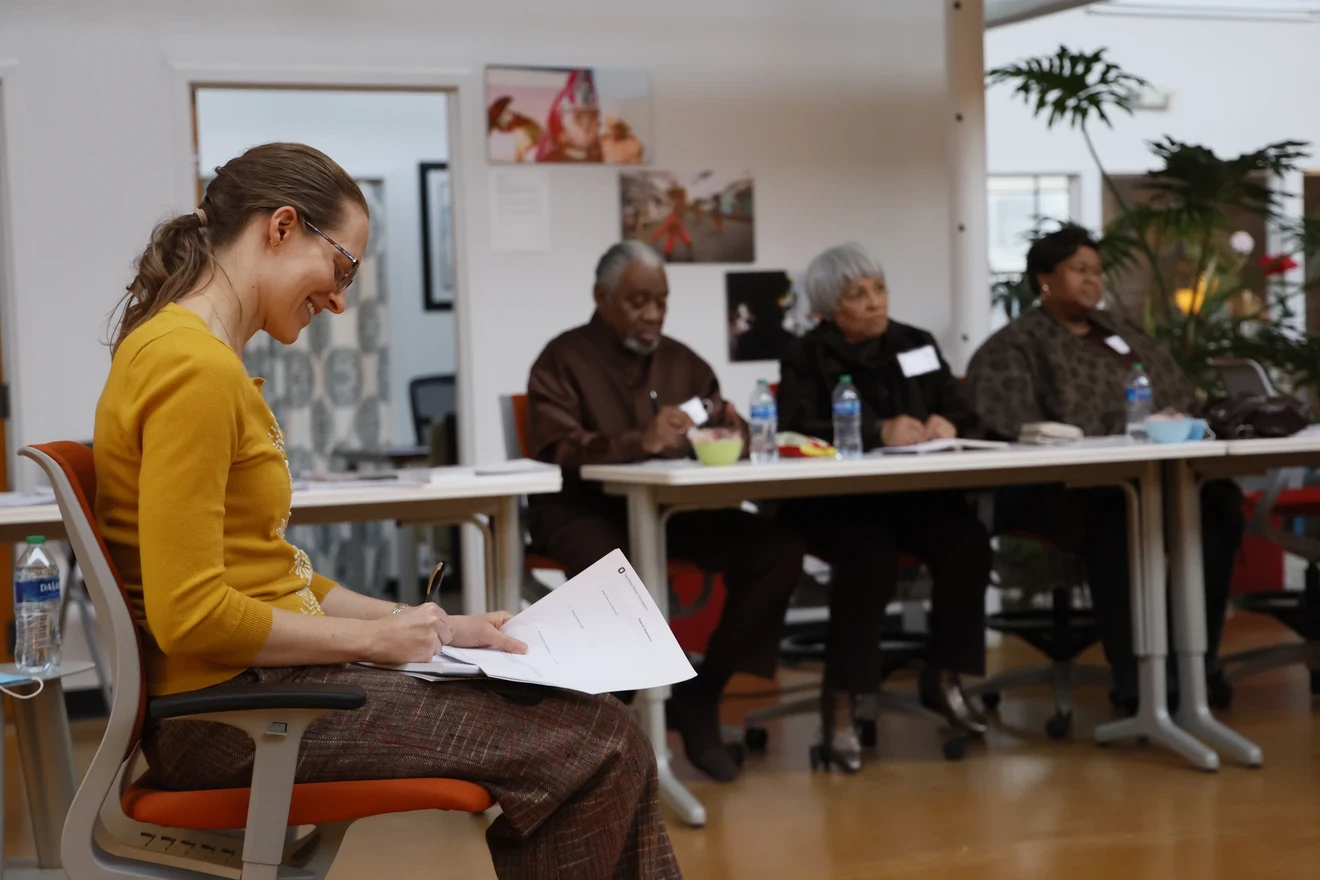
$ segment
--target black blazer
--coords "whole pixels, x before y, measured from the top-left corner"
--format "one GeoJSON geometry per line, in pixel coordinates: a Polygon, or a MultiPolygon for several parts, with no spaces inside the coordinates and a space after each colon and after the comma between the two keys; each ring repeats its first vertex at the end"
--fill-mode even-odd
{"type": "Polygon", "coordinates": [[[849,373],[862,403],[862,447],[867,450],[882,446],[880,422],[905,414],[922,421],[937,414],[949,420],[963,437],[983,437],[983,425],[963,399],[959,383],[944,360],[932,335],[924,330],[891,321],[884,335],[870,344],[850,345],[834,323],[826,321],[788,346],[781,360],[781,377],[778,392],[778,427],[833,442],[832,394],[841,376],[849,373]],[[940,369],[909,378],[904,375],[897,355],[926,346],[935,348],[940,369]]]}

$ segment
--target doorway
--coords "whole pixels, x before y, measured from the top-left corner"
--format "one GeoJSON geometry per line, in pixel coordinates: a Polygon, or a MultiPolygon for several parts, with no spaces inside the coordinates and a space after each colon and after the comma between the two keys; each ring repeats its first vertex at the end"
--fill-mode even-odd
{"type": "MultiPolygon", "coordinates": [[[[311,474],[409,460],[440,464],[457,463],[457,395],[417,395],[415,388],[454,387],[457,371],[455,310],[456,304],[452,210],[450,127],[455,95],[450,91],[206,85],[192,87],[193,127],[199,201],[216,168],[256,144],[280,141],[305,143],[326,153],[357,180],[370,206],[372,236],[343,315],[320,314],[294,346],[283,346],[259,332],[243,352],[250,374],[266,379],[263,392],[285,435],[289,465],[296,481],[311,474]]],[[[435,556],[453,561],[458,555],[457,529],[435,529],[412,573],[398,559],[396,530],[388,523],[292,528],[289,536],[326,576],[374,596],[392,594],[400,576],[416,578],[435,556]]]]}

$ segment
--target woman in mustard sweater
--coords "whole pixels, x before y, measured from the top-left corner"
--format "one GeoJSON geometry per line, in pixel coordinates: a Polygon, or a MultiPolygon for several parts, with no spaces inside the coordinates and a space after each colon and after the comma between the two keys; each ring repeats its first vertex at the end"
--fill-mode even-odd
{"type": "MultiPolygon", "coordinates": [[[[258,329],[289,345],[323,309],[340,314],[368,240],[367,204],[354,180],[323,153],[295,143],[256,147],[218,169],[198,210],[158,225],[136,268],[116,334],[112,367],[96,413],[97,520],[130,594],[144,642],[149,694],[158,695],[260,682],[345,682],[365,687],[370,699],[358,713],[329,713],[308,730],[300,752],[297,782],[408,777],[449,777],[473,780],[490,790],[503,809],[486,836],[501,878],[676,878],[680,874],[658,809],[655,760],[648,742],[617,700],[548,689],[522,694],[478,680],[434,685],[395,673],[344,665],[356,661],[398,663],[429,660],[442,644],[526,649],[498,630],[510,615],[450,616],[433,603],[411,608],[360,595],[315,574],[305,553],[284,540],[293,489],[281,431],[239,354],[258,329]]],[[[157,781],[178,790],[246,786],[251,778],[253,747],[247,735],[226,725],[175,719],[150,728],[143,747],[157,781]]]]}

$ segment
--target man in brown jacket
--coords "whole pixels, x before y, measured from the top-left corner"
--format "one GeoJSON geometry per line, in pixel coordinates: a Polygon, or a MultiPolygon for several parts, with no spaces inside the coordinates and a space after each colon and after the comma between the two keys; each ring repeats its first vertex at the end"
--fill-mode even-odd
{"type": "MultiPolygon", "coordinates": [[[[536,496],[530,501],[529,523],[534,544],[574,575],[614,549],[628,547],[626,502],[579,478],[583,465],[638,462],[654,458],[683,458],[691,453],[686,434],[693,422],[679,406],[694,399],[705,403],[713,422],[746,428],[731,404],[721,399],[718,381],[707,363],[684,345],[661,334],[669,292],[663,262],[656,253],[640,241],[613,245],[598,262],[594,292],[596,310],[589,323],[564,333],[549,344],[533,366],[529,380],[529,429],[533,456],[564,468],[564,490],[557,496],[536,496]]],[[[682,513],[671,518],[666,539],[673,554],[724,577],[727,594],[720,623],[711,637],[696,678],[675,687],[668,708],[669,723],[681,733],[688,760],[714,778],[727,782],[737,776],[737,766],[720,738],[718,707],[723,688],[735,671],[773,677],[786,605],[802,571],[802,540],[786,527],[737,509],[682,513]]]]}

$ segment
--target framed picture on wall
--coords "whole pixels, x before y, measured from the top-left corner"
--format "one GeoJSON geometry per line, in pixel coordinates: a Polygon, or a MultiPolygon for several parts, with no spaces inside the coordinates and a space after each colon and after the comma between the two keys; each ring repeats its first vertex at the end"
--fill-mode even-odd
{"type": "Polygon", "coordinates": [[[487,156],[492,164],[546,163],[643,164],[649,162],[652,150],[652,113],[650,73],[646,70],[509,66],[487,66],[485,78],[487,113],[487,156]]]}
{"type": "Polygon", "coordinates": [[[425,311],[440,311],[453,309],[455,283],[453,230],[452,223],[452,191],[450,171],[446,162],[425,162],[419,164],[424,304],[425,311]]]}

